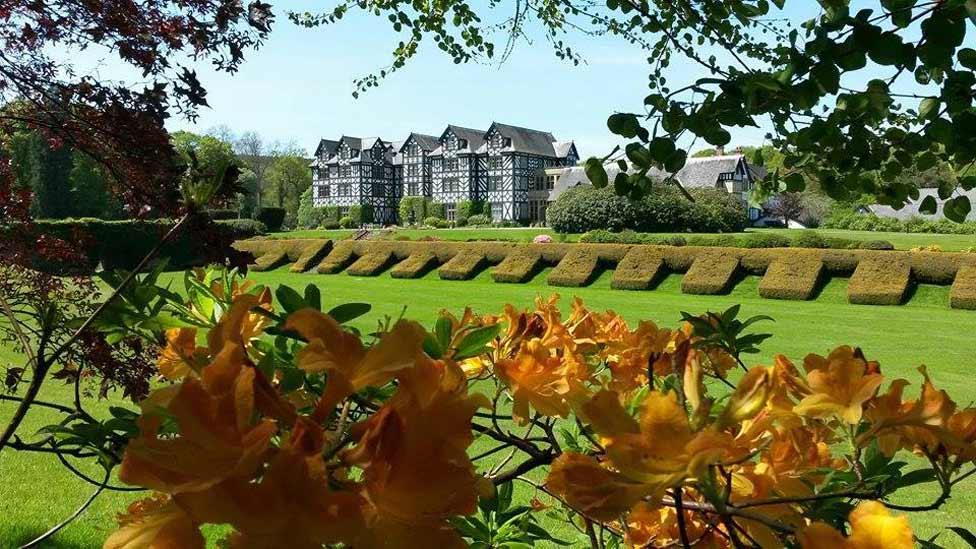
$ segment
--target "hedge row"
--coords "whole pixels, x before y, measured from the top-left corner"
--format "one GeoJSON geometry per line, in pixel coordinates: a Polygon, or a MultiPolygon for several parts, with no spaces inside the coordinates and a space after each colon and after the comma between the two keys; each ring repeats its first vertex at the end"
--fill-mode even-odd
{"type": "Polygon", "coordinates": [[[312,262],[318,253],[320,261],[331,248],[332,241],[316,239],[268,239],[266,240],[247,240],[235,242],[234,246],[237,250],[250,253],[255,257],[255,262],[250,268],[256,271],[264,271],[274,269],[288,263],[292,263],[291,271],[296,272],[301,272],[305,270],[305,266],[312,262]]]}
{"type": "Polygon", "coordinates": [[[785,258],[774,260],[769,266],[759,284],[758,291],[761,297],[772,299],[797,300],[808,300],[813,298],[818,289],[823,277],[824,263],[818,259],[802,257],[796,258],[785,258]]]}
{"type": "MultiPolygon", "coordinates": [[[[972,291],[976,259],[975,254],[861,250],[676,247],[600,244],[524,244],[491,242],[339,241],[314,270],[321,273],[334,273],[348,269],[353,275],[374,276],[392,267],[392,275],[398,278],[418,278],[438,268],[440,279],[468,280],[494,265],[492,276],[497,282],[526,282],[547,265],[556,265],[548,277],[549,285],[578,287],[589,284],[605,269],[613,269],[612,287],[620,289],[652,289],[667,273],[684,273],[682,292],[700,294],[719,294],[728,292],[743,274],[764,276],[759,288],[760,296],[778,299],[812,299],[823,280],[830,276],[851,276],[848,292],[850,302],[888,305],[900,303],[911,283],[953,284],[953,307],[964,307],[972,291]]],[[[289,260],[310,255],[308,240],[282,249],[289,260]]],[[[249,248],[264,253],[285,241],[259,240],[249,248]]]]}
{"type": "Polygon", "coordinates": [[[976,266],[964,266],[958,272],[950,290],[950,304],[951,308],[976,310],[976,266]]]}
{"type": "Polygon", "coordinates": [[[976,234],[976,221],[969,221],[958,223],[946,219],[934,220],[927,219],[917,216],[904,220],[886,217],[880,217],[873,214],[860,214],[851,212],[831,215],[822,224],[822,228],[867,231],[873,231],[915,233],[962,234],[976,234]]]}
{"type": "Polygon", "coordinates": [[[698,256],[694,261],[682,280],[681,287],[683,293],[715,295],[728,293],[734,285],[737,276],[740,272],[740,260],[732,254],[718,253],[705,253],[698,256]]]}
{"type": "Polygon", "coordinates": [[[317,265],[330,253],[333,247],[333,242],[330,240],[317,240],[313,243],[308,245],[290,268],[291,272],[304,272],[317,265]]]}
{"type": "Polygon", "coordinates": [[[912,280],[911,273],[911,262],[903,260],[890,261],[877,258],[871,258],[858,263],[857,267],[848,284],[848,302],[856,304],[893,305],[901,304],[912,280]]]}
{"type": "Polygon", "coordinates": [[[615,289],[636,290],[649,290],[654,288],[666,274],[666,270],[664,266],[663,253],[657,248],[642,246],[636,246],[630,249],[615,269],[611,283],[611,287],[615,289]]]}

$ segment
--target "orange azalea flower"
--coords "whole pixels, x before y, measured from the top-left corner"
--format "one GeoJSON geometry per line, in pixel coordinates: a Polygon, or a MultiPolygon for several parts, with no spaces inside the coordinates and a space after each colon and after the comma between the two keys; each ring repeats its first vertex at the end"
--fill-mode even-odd
{"type": "Polygon", "coordinates": [[[567,417],[571,407],[585,396],[583,382],[589,375],[588,366],[578,363],[567,349],[562,356],[553,352],[539,339],[533,339],[524,343],[516,356],[511,359],[502,359],[495,364],[495,373],[510,389],[514,400],[512,413],[514,418],[521,423],[528,422],[530,405],[539,413],[548,416],[567,417]]]}
{"type": "Polygon", "coordinates": [[[173,328],[166,331],[167,346],[163,348],[157,361],[157,366],[163,376],[169,380],[176,381],[188,375],[196,375],[205,364],[207,359],[207,348],[198,346],[196,342],[197,332],[196,328],[173,328]]]}
{"type": "Polygon", "coordinates": [[[546,482],[548,489],[561,497],[575,509],[581,511],[584,515],[600,520],[615,520],[624,514],[637,502],[644,498],[655,494],[657,487],[632,480],[621,474],[604,467],[592,457],[571,452],[567,452],[560,455],[553,463],[546,482]]]}
{"type": "Polygon", "coordinates": [[[874,501],[860,503],[850,514],[851,534],[846,538],[839,532],[826,524],[818,522],[806,527],[799,533],[798,538],[802,548],[809,549],[835,548],[840,549],[913,549],[915,545],[913,534],[906,516],[892,516],[884,504],[874,501]]]}
{"type": "Polygon", "coordinates": [[[119,529],[107,538],[102,549],[184,549],[205,548],[205,541],[197,526],[183,510],[174,503],[168,495],[157,494],[149,498],[137,501],[129,505],[127,513],[118,515],[119,529]]]}
{"type": "Polygon", "coordinates": [[[957,456],[963,461],[971,461],[976,460],[976,408],[970,408],[954,413],[947,422],[947,429],[950,435],[948,445],[949,453],[957,456]]]}
{"type": "Polygon", "coordinates": [[[586,504],[588,512],[598,517],[612,515],[646,497],[660,497],[665,489],[678,485],[687,478],[699,475],[711,464],[718,462],[728,454],[733,442],[730,436],[711,429],[698,432],[692,432],[686,412],[678,403],[673,393],[650,392],[645,399],[639,421],[634,419],[623,409],[617,393],[603,390],[582,406],[581,412],[599,436],[606,451],[607,463],[618,472],[598,472],[599,464],[588,458],[566,458],[559,471],[554,465],[549,481],[551,488],[571,502],[586,504]],[[581,482],[589,477],[591,482],[581,482]],[[571,482],[575,477],[579,482],[571,482]]]}
{"type": "MultiPolygon", "coordinates": [[[[680,539],[677,511],[670,507],[656,507],[642,501],[633,507],[626,519],[626,541],[629,547],[676,547],[675,541],[680,539]]],[[[724,533],[725,527],[721,525],[713,525],[706,522],[701,514],[685,511],[685,531],[695,549],[722,549],[731,547],[727,537],[724,533]]]]}
{"type": "Polygon", "coordinates": [[[474,512],[479,494],[487,481],[477,474],[466,450],[473,440],[470,423],[476,409],[490,406],[489,400],[481,394],[468,395],[466,380],[452,363],[422,358],[413,369],[400,372],[398,391],[378,412],[354,429],[359,441],[355,447],[343,453],[343,461],[362,468],[366,496],[373,508],[368,518],[369,538],[363,546],[406,547],[464,547],[463,541],[446,519],[474,512]]]}
{"type": "Polygon", "coordinates": [[[893,381],[888,392],[873,399],[866,407],[865,416],[871,424],[871,428],[857,439],[863,445],[876,438],[879,442],[880,448],[886,455],[891,456],[900,448],[918,445],[933,447],[943,440],[948,432],[944,429],[957,406],[944,390],[936,390],[924,367],[918,368],[924,379],[921,394],[917,401],[902,401],[902,393],[908,382],[902,379],[893,381]]]}
{"type": "Polygon", "coordinates": [[[837,417],[849,424],[858,424],[862,417],[864,404],[874,396],[883,379],[882,374],[869,372],[868,363],[850,347],[845,346],[834,349],[827,358],[817,355],[808,355],[803,362],[807,373],[806,380],[811,392],[793,410],[798,414],[813,417],[837,417]]]}
{"type": "Polygon", "coordinates": [[[772,389],[772,372],[767,368],[758,366],[749,370],[738,383],[730,398],[729,402],[724,411],[722,421],[727,425],[737,424],[754,417],[765,408],[772,389]]]}
{"type": "Polygon", "coordinates": [[[228,344],[249,348],[251,341],[258,338],[270,320],[263,315],[252,312],[253,308],[260,308],[271,311],[271,293],[269,288],[265,288],[260,295],[246,294],[240,294],[235,297],[229,310],[224,313],[217,324],[207,335],[208,345],[212,355],[216,355],[228,344]]]}
{"type": "Polygon", "coordinates": [[[322,457],[325,436],[319,425],[300,417],[287,440],[270,461],[257,483],[245,478],[231,478],[207,490],[177,494],[176,501],[193,517],[201,522],[232,525],[236,531],[230,538],[231,547],[266,549],[281,547],[300,549],[318,549],[325,544],[346,543],[360,547],[359,541],[365,529],[364,509],[367,503],[354,484],[348,483],[340,489],[332,489],[333,484],[343,485],[343,481],[331,476],[322,457]]]}
{"type": "Polygon", "coordinates": [[[255,370],[244,366],[244,351],[239,347],[228,345],[202,372],[201,379],[186,378],[181,385],[166,388],[149,398],[139,421],[140,435],[129,441],[118,476],[124,482],[174,494],[204,489],[230,477],[251,475],[261,462],[276,427],[272,420],[253,421],[255,370]],[[161,433],[162,415],[153,412],[153,406],[160,404],[163,398],[168,399],[163,406],[179,427],[179,436],[174,437],[161,433]]]}
{"type": "Polygon", "coordinates": [[[611,341],[603,355],[612,374],[611,388],[624,392],[647,386],[648,382],[648,368],[651,367],[655,375],[666,375],[672,373],[672,354],[677,351],[681,340],[685,339],[681,334],[657,327],[652,321],[642,321],[635,330],[626,333],[616,341],[611,341]]]}

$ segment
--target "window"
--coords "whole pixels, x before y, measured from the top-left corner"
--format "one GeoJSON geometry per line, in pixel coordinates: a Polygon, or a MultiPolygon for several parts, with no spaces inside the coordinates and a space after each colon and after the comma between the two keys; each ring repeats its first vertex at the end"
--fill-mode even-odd
{"type": "Polygon", "coordinates": [[[417,196],[418,194],[418,186],[416,182],[412,182],[407,184],[407,196],[417,196]]]}
{"type": "Polygon", "coordinates": [[[416,156],[420,153],[419,146],[416,144],[411,144],[408,148],[407,153],[408,151],[408,154],[416,156]]]}
{"type": "Polygon", "coordinates": [[[555,184],[559,177],[558,175],[549,175],[548,177],[547,175],[546,188],[547,190],[551,190],[554,189],[555,184]]]}
{"type": "Polygon", "coordinates": [[[459,165],[457,158],[449,158],[445,160],[445,168],[448,170],[457,170],[459,165]]]}
{"type": "Polygon", "coordinates": [[[348,165],[344,165],[339,168],[341,178],[342,177],[349,177],[351,174],[351,167],[348,165]]]}
{"type": "Polygon", "coordinates": [[[487,190],[490,191],[499,191],[502,187],[502,176],[490,176],[488,179],[488,183],[487,190]]]}
{"type": "Polygon", "coordinates": [[[456,219],[456,215],[457,205],[453,203],[449,203],[445,205],[445,215],[447,221],[453,221],[456,219]]]}
{"type": "Polygon", "coordinates": [[[442,180],[442,192],[448,193],[453,192],[457,192],[460,190],[460,186],[458,178],[454,177],[449,177],[442,180]]]}
{"type": "Polygon", "coordinates": [[[734,172],[724,172],[726,173],[721,173],[719,176],[719,181],[726,181],[733,180],[735,175],[734,172]]]}
{"type": "Polygon", "coordinates": [[[499,202],[491,202],[491,216],[493,220],[499,220],[503,219],[503,210],[504,212],[503,204],[499,202]]]}
{"type": "Polygon", "coordinates": [[[351,195],[351,184],[340,184],[337,189],[337,196],[347,196],[351,195]]]}
{"type": "Polygon", "coordinates": [[[419,175],[419,165],[415,164],[409,164],[407,167],[407,175],[410,176],[415,176],[419,175]]]}
{"type": "Polygon", "coordinates": [[[321,185],[317,187],[317,198],[328,198],[330,195],[330,187],[327,185],[321,185]]]}
{"type": "Polygon", "coordinates": [[[335,178],[338,174],[338,167],[334,166],[332,166],[328,168],[328,177],[333,178],[335,178]]]}
{"type": "Polygon", "coordinates": [[[538,201],[532,200],[529,204],[529,212],[530,218],[533,222],[538,219],[539,209],[538,205],[539,205],[538,201]]]}
{"type": "Polygon", "coordinates": [[[432,160],[432,166],[436,168],[441,168],[442,166],[442,159],[440,158],[436,158],[432,160]]]}
{"type": "Polygon", "coordinates": [[[383,195],[383,185],[379,183],[373,183],[371,186],[371,193],[374,197],[383,195]]]}
{"type": "Polygon", "coordinates": [[[340,206],[338,209],[339,216],[340,218],[345,217],[349,215],[350,207],[348,206],[340,206]]]}
{"type": "Polygon", "coordinates": [[[489,168],[493,170],[502,169],[503,165],[502,158],[499,156],[493,156],[489,158],[489,168]]]}

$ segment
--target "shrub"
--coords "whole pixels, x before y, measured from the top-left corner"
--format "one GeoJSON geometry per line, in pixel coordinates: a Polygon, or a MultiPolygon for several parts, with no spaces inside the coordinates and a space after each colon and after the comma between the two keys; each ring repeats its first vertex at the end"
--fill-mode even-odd
{"type": "Polygon", "coordinates": [[[544,264],[541,251],[533,246],[522,246],[512,251],[492,272],[492,277],[495,282],[510,283],[523,283],[529,281],[543,268],[544,264]]]}
{"type": "Polygon", "coordinates": [[[593,281],[599,273],[600,261],[598,253],[589,247],[577,246],[567,253],[548,276],[548,284],[555,286],[578,287],[586,286],[593,281]]]}
{"type": "Polygon", "coordinates": [[[976,310],[976,265],[970,265],[960,268],[951,287],[950,294],[950,307],[958,309],[967,309],[976,310]]]}
{"type": "Polygon", "coordinates": [[[780,248],[789,247],[790,243],[790,239],[782,235],[771,233],[755,233],[744,239],[743,246],[747,248],[780,248]]]}
{"type": "Polygon", "coordinates": [[[890,242],[886,240],[871,240],[862,242],[858,246],[858,248],[867,250],[888,251],[894,250],[895,246],[890,242]]]}
{"type": "Polygon", "coordinates": [[[468,249],[460,252],[438,269],[439,278],[447,280],[467,280],[472,278],[489,265],[484,251],[477,249],[468,249]]]}
{"type": "Polygon", "coordinates": [[[661,245],[677,247],[682,247],[687,245],[687,241],[684,237],[675,235],[666,237],[660,240],[661,245]]]}
{"type": "Polygon", "coordinates": [[[322,261],[316,268],[316,272],[323,274],[334,274],[340,272],[353,262],[356,258],[355,251],[355,241],[347,240],[340,242],[334,246],[332,250],[322,261]]]}
{"type": "Polygon", "coordinates": [[[272,232],[276,232],[280,231],[285,219],[286,214],[286,210],[282,208],[267,207],[263,207],[257,211],[255,218],[266,226],[268,231],[272,232]]]}
{"type": "Polygon", "coordinates": [[[649,290],[656,286],[666,272],[661,251],[656,248],[645,246],[636,246],[631,248],[617,266],[613,274],[611,285],[613,289],[636,290],[649,290]]]}
{"type": "Polygon", "coordinates": [[[321,262],[331,251],[334,243],[330,240],[321,240],[310,243],[290,268],[290,272],[304,272],[312,266],[321,262]]]}
{"type": "Polygon", "coordinates": [[[354,276],[376,276],[380,274],[395,263],[395,257],[392,251],[388,250],[383,250],[364,254],[360,257],[346,269],[347,274],[354,276]]]}
{"type": "Polygon", "coordinates": [[[391,277],[408,279],[421,278],[427,274],[439,265],[439,261],[436,255],[430,251],[425,250],[423,251],[416,251],[410,255],[407,259],[396,264],[391,271],[391,277]]]}
{"type": "Polygon", "coordinates": [[[348,216],[353,220],[354,226],[361,226],[361,225],[373,223],[375,219],[372,205],[357,205],[359,204],[350,206],[348,216]]]}
{"type": "Polygon", "coordinates": [[[335,220],[329,220],[323,222],[319,227],[326,230],[333,230],[341,228],[340,222],[335,220]]]}
{"type": "Polygon", "coordinates": [[[490,214],[490,209],[487,213],[485,210],[485,202],[478,200],[462,200],[457,205],[457,216],[460,217],[469,218],[474,215],[490,214]]]}
{"type": "Polygon", "coordinates": [[[231,219],[218,221],[215,223],[220,227],[226,229],[233,240],[242,240],[266,234],[267,230],[266,226],[260,221],[249,219],[231,219]]]}
{"type": "Polygon", "coordinates": [[[206,211],[207,216],[212,220],[216,221],[221,220],[235,220],[239,218],[239,212],[234,209],[211,209],[206,211]]]}
{"type": "Polygon", "coordinates": [[[344,229],[348,229],[353,228],[356,226],[354,219],[350,216],[344,216],[339,221],[339,227],[344,229]]]}
{"type": "Polygon", "coordinates": [[[450,225],[447,221],[441,218],[432,216],[424,219],[424,225],[428,227],[435,228],[446,228],[450,225]]]}
{"type": "Polygon", "coordinates": [[[273,270],[287,263],[288,262],[287,251],[283,249],[276,249],[278,250],[273,250],[256,257],[255,262],[250,267],[251,270],[258,272],[273,270]]]}
{"type": "Polygon", "coordinates": [[[961,223],[957,223],[946,220],[931,220],[916,216],[903,221],[895,218],[885,218],[870,214],[858,214],[850,212],[837,212],[827,217],[822,226],[826,228],[854,230],[917,233],[966,234],[976,234],[976,221],[968,221],[961,223]]]}
{"type": "Polygon", "coordinates": [[[481,226],[490,225],[491,221],[489,217],[483,214],[477,214],[470,216],[467,220],[469,226],[481,226]]]}
{"type": "Polygon", "coordinates": [[[910,262],[904,259],[884,260],[877,258],[864,258],[858,264],[848,284],[848,299],[850,303],[857,304],[890,305],[899,305],[903,300],[911,279],[911,271],[910,262]]]}
{"type": "Polygon", "coordinates": [[[798,248],[807,248],[822,249],[830,247],[830,243],[817,231],[808,230],[806,231],[802,231],[793,237],[790,246],[798,248]]]}
{"type": "Polygon", "coordinates": [[[796,257],[790,257],[774,260],[768,268],[759,285],[758,291],[760,296],[764,298],[792,300],[808,300],[813,297],[819,285],[824,268],[822,263],[819,259],[796,257]]]}
{"type": "Polygon", "coordinates": [[[734,284],[739,270],[740,261],[738,257],[728,252],[711,252],[703,253],[696,258],[682,280],[681,287],[683,293],[694,294],[705,294],[712,295],[728,293],[734,284]]]}
{"type": "Polygon", "coordinates": [[[455,223],[454,223],[456,227],[464,227],[468,225],[468,219],[464,217],[460,217],[456,218],[455,223]]]}

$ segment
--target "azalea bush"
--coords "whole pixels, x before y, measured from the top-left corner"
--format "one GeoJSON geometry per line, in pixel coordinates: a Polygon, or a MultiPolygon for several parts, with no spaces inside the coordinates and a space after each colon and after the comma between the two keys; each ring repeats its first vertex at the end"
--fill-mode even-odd
{"type": "MultiPolygon", "coordinates": [[[[96,329],[161,343],[156,365],[161,380],[139,404],[138,414],[117,408],[108,422],[75,416],[50,429],[58,448],[93,455],[124,484],[152,491],[119,515],[119,527],[105,542],[106,547],[204,547],[203,525],[229,525],[225,542],[232,547],[522,547],[539,542],[573,544],[542,527],[563,520],[593,546],[816,547],[913,547],[916,542],[906,514],[939,509],[959,482],[976,472],[976,408],[961,408],[920,369],[921,391],[909,397],[908,380],[889,378],[857,348],[839,347],[826,356],[810,354],[799,363],[778,355],[771,365],[747,366],[745,361],[770,335],[753,331],[764,318],[739,319],[738,308],[698,316],[686,314],[680,327],[671,330],[646,321],[631,326],[615,313],[590,311],[577,298],[562,312],[557,295],[525,311],[508,304],[499,315],[443,314],[429,327],[404,318],[384,318],[369,332],[347,325],[369,311],[368,304],[325,305],[317,287],[270,289],[245,280],[232,270],[187,272],[180,294],[158,284],[154,276],[136,277],[126,294],[141,298],[115,301],[96,329]],[[893,503],[893,495],[923,484],[938,486],[935,500],[914,506],[893,503]],[[521,483],[532,497],[519,501],[512,486],[521,483]]],[[[955,525],[946,525],[968,540],[972,534],[955,525]]]]}

